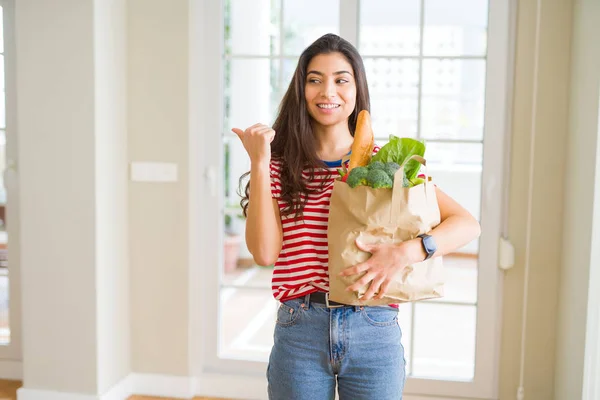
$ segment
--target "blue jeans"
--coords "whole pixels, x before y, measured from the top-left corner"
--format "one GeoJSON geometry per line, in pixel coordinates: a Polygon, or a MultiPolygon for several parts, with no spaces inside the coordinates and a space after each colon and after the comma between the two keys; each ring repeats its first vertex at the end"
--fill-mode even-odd
{"type": "Polygon", "coordinates": [[[401,343],[401,332],[397,318],[398,310],[391,307],[365,307],[345,306],[341,308],[329,308],[319,303],[306,303],[306,297],[282,303],[278,311],[274,340],[267,371],[269,400],[327,400],[334,399],[336,383],[340,400],[401,400],[405,381],[405,367],[404,350],[401,343]]]}

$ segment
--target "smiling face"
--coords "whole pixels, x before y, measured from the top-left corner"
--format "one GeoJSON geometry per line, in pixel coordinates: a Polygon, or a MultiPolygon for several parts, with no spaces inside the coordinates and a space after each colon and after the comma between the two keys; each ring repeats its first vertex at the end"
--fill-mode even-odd
{"type": "Polygon", "coordinates": [[[320,54],[312,58],[308,65],[307,70],[305,88],[305,97],[309,114],[315,123],[324,127],[329,127],[341,124],[348,125],[348,118],[352,113],[355,107],[357,90],[352,66],[341,53],[335,52],[326,54],[320,54]]]}

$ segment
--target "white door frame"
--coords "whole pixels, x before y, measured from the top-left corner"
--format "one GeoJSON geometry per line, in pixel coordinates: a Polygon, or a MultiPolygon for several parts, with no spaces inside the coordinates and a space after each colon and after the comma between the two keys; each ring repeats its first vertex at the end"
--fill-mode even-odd
{"type": "MultiPolygon", "coordinates": [[[[600,398],[600,98],[599,103],[596,145],[595,185],[593,204],[593,211],[590,266],[587,310],[584,360],[583,393],[583,400],[592,400],[600,398]]],[[[597,92],[600,93],[600,86],[597,92]]]]}
{"type": "MultiPolygon", "coordinates": [[[[218,307],[220,266],[222,262],[221,239],[223,220],[221,213],[223,196],[222,152],[216,150],[221,144],[223,108],[219,100],[222,92],[222,67],[223,17],[220,1],[203,2],[199,0],[190,0],[190,143],[189,148],[190,170],[190,231],[190,265],[189,294],[190,347],[189,373],[197,378],[197,394],[218,396],[262,396],[266,387],[265,363],[218,359],[218,340],[219,312],[218,307]],[[239,386],[227,382],[244,382],[244,393],[239,393],[239,386]]],[[[487,60],[486,105],[483,177],[482,188],[482,228],[478,293],[487,295],[478,298],[477,324],[476,373],[474,382],[450,382],[410,378],[406,387],[406,393],[484,398],[489,399],[497,398],[498,387],[502,276],[497,267],[498,245],[503,225],[502,205],[505,170],[496,166],[505,164],[505,151],[510,134],[509,113],[511,76],[514,45],[514,39],[511,29],[515,15],[515,1],[490,0],[489,39],[487,60]]]]}

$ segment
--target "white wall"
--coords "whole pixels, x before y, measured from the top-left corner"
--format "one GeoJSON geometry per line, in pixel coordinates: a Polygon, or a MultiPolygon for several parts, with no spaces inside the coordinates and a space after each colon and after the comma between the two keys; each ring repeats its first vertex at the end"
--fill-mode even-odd
{"type": "MultiPolygon", "coordinates": [[[[136,372],[187,375],[188,371],[188,220],[188,88],[188,0],[169,0],[168,7],[163,0],[128,0],[128,155],[130,161],[156,161],[178,163],[178,183],[155,183],[131,182],[129,189],[129,206],[131,278],[131,319],[132,349],[132,367],[136,372]]],[[[217,79],[213,76],[203,75],[202,80],[208,81],[217,79]]]]}
{"type": "Polygon", "coordinates": [[[94,70],[93,1],[59,0],[51,2],[21,0],[16,3],[17,74],[19,149],[19,174],[21,193],[21,247],[24,383],[29,388],[52,388],[58,391],[92,393],[96,390],[96,348],[95,247],[96,241],[95,216],[94,70]]]}
{"type": "Polygon", "coordinates": [[[56,0],[52,2],[19,0],[16,9],[18,119],[19,137],[19,176],[21,192],[21,225],[23,328],[23,384],[18,396],[48,398],[50,391],[98,395],[105,391],[130,372],[128,294],[126,143],[125,98],[125,0],[56,0]]]}
{"type": "Polygon", "coordinates": [[[600,78],[600,50],[596,39],[600,37],[600,3],[596,0],[576,0],[574,10],[571,67],[570,118],[565,183],[564,242],[560,281],[557,350],[557,359],[555,377],[555,398],[559,400],[582,399],[584,355],[586,340],[586,325],[588,305],[590,270],[593,264],[592,255],[592,223],[594,219],[594,202],[599,200],[594,198],[594,182],[597,182],[598,142],[598,118],[600,78]]]}
{"type": "Polygon", "coordinates": [[[526,400],[546,400],[554,398],[555,365],[562,361],[555,351],[559,299],[558,295],[563,239],[564,179],[568,164],[565,159],[565,148],[568,141],[568,115],[571,41],[573,0],[543,1],[540,11],[539,48],[536,52],[536,22],[538,1],[514,1],[517,7],[516,45],[510,157],[508,228],[508,236],[515,247],[515,266],[504,273],[502,309],[502,339],[500,351],[500,399],[515,399],[518,386],[523,384],[526,400]],[[527,237],[528,210],[530,187],[532,208],[530,241],[527,237]],[[533,177],[529,177],[530,160],[533,151],[533,177]],[[526,256],[529,256],[529,269],[526,277],[526,256]],[[532,132],[536,132],[532,150],[532,132]],[[525,340],[522,347],[523,327],[525,331],[525,340]],[[523,298],[527,290],[527,303],[523,298]]]}

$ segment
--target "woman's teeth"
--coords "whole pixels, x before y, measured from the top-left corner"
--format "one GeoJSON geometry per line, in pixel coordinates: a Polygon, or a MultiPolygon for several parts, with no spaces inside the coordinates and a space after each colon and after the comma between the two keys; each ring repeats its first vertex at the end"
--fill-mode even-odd
{"type": "Polygon", "coordinates": [[[317,106],[320,108],[327,109],[338,108],[339,106],[339,104],[318,104],[317,106]]]}

